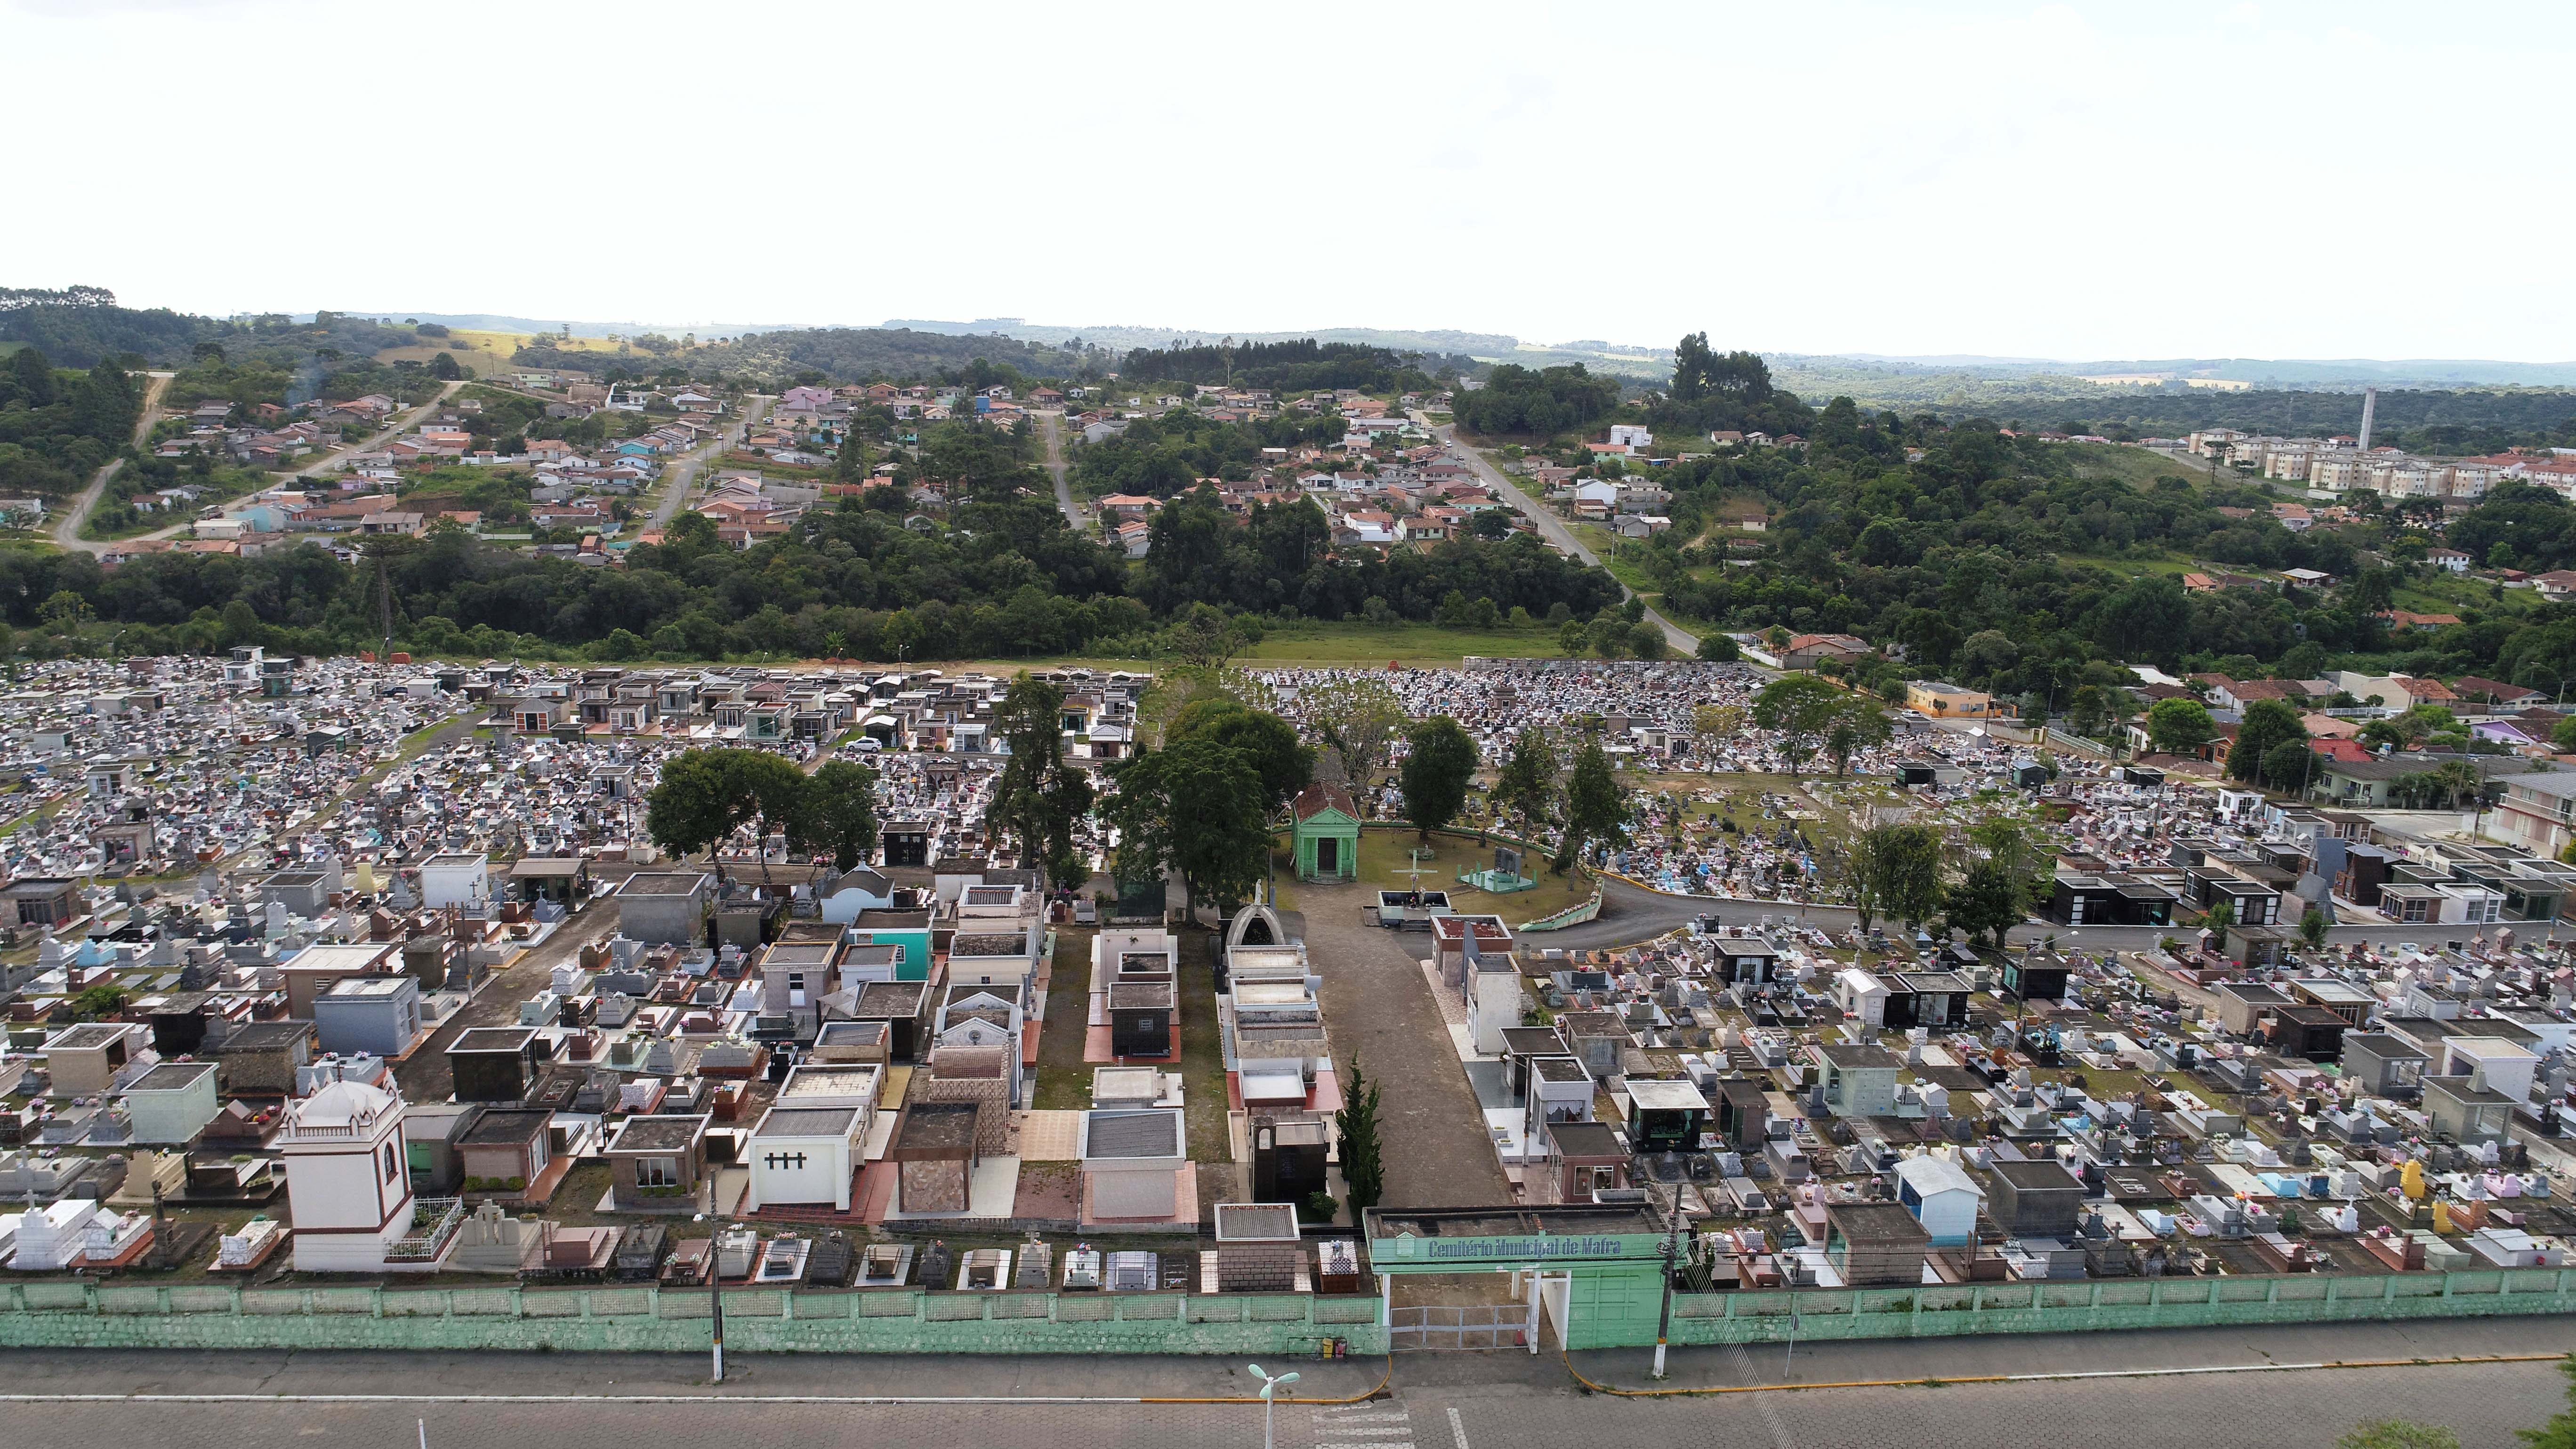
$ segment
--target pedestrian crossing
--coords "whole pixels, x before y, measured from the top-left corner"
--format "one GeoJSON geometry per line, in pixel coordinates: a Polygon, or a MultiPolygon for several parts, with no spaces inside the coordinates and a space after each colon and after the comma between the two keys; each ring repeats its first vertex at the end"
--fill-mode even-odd
{"type": "Polygon", "coordinates": [[[1316,1409],[1313,1413],[1313,1441],[1318,1449],[1415,1449],[1409,1413],[1381,1399],[1353,1405],[1316,1409]]]}

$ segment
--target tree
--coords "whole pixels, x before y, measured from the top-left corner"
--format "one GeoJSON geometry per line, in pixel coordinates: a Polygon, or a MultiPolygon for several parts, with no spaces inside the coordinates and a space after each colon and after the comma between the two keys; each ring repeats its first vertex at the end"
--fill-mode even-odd
{"type": "Polygon", "coordinates": [[[2262,783],[2271,789],[2290,792],[2300,791],[2309,779],[2315,757],[2308,741],[2303,738],[2283,741],[2271,747],[2262,757],[2260,770],[2262,783]]]}
{"type": "Polygon", "coordinates": [[[1107,816],[1119,833],[1115,874],[1122,883],[1135,884],[1158,878],[1167,870],[1180,875],[1192,906],[1205,897],[1225,909],[1249,898],[1264,873],[1271,839],[1258,772],[1241,751],[1207,737],[1180,740],[1113,765],[1107,816]]]}
{"type": "Polygon", "coordinates": [[[426,367],[431,377],[443,382],[460,380],[466,375],[455,356],[449,351],[442,349],[434,355],[426,367]]]}
{"type": "Polygon", "coordinates": [[[2323,949],[2329,924],[2322,909],[2315,905],[2310,905],[2302,915],[2298,929],[2303,944],[2312,951],[2323,949]]]}
{"type": "Polygon", "coordinates": [[[1335,1116],[1341,1165],[1349,1204],[1354,1217],[1382,1201],[1384,1187],[1382,1152],[1379,1134],[1379,1090],[1365,1077],[1359,1058],[1354,1054],[1346,1100],[1335,1116]]]}
{"type": "Polygon", "coordinates": [[[2572,714],[2560,720],[2553,730],[2551,739],[2555,748],[2562,753],[2576,752],[2576,714],[2572,714]]]}
{"type": "Polygon", "coordinates": [[[1753,724],[1776,735],[1776,745],[1787,762],[1792,776],[1797,775],[1803,762],[1814,754],[1850,696],[1833,684],[1809,674],[1788,674],[1765,686],[1756,696],[1752,709],[1753,724]]]}
{"type": "Polygon", "coordinates": [[[1944,892],[1942,908],[1951,924],[1968,933],[1972,941],[1983,937],[2000,949],[2007,931],[2023,919],[2022,894],[2017,881],[2005,867],[1990,859],[1972,866],[1961,883],[1944,892]]]}
{"type": "Polygon", "coordinates": [[[1660,626],[1651,621],[1641,621],[1632,626],[1627,637],[1627,648],[1638,659],[1650,662],[1662,660],[1670,652],[1668,640],[1660,626]]]}
{"type": "Polygon", "coordinates": [[[2228,770],[2229,777],[2242,783],[2265,784],[2269,752],[2283,743],[2304,744],[2308,736],[2297,710],[2283,700],[2267,699],[2254,701],[2245,708],[2235,743],[2231,746],[2228,770]]]}
{"type": "MultiPolygon", "coordinates": [[[[668,761],[647,803],[647,834],[656,844],[680,857],[707,851],[721,875],[720,847],[745,824],[755,827],[755,841],[765,842],[770,825],[786,826],[803,818],[809,781],[800,769],[780,755],[749,749],[688,750],[668,761]]],[[[765,877],[768,856],[764,843],[758,852],[765,877]]]]}
{"type": "Polygon", "coordinates": [[[807,781],[802,805],[788,829],[790,848],[800,855],[829,854],[836,870],[849,871],[865,863],[875,850],[880,829],[874,803],[878,775],[871,767],[858,763],[833,759],[823,764],[807,781]]]}
{"type": "Polygon", "coordinates": [[[1452,717],[1436,716],[1415,725],[1408,733],[1410,749],[1401,767],[1400,780],[1406,817],[1425,842],[1431,833],[1448,825],[1463,808],[1467,792],[1479,759],[1475,741],[1452,717]]]}
{"type": "Polygon", "coordinates": [[[1874,701],[1864,695],[1846,694],[1826,730],[1822,741],[1825,751],[1834,761],[1835,773],[1838,777],[1846,773],[1851,758],[1862,750],[1886,743],[1892,736],[1892,726],[1885,710],[1874,701]]]}
{"type": "Polygon", "coordinates": [[[2147,726],[2150,748],[2158,752],[2187,755],[2195,753],[2217,735],[2207,708],[2197,701],[2178,697],[2158,700],[2147,712],[2147,726]]]}
{"type": "Polygon", "coordinates": [[[1210,738],[1245,752],[1261,777],[1267,810],[1277,811],[1313,781],[1314,748],[1300,740],[1293,725],[1277,714],[1252,708],[1229,696],[1196,698],[1173,716],[1164,733],[1167,741],[1198,737],[1210,738]]]}
{"type": "Polygon", "coordinates": [[[1585,652],[1588,644],[1588,626],[1581,621],[1569,619],[1559,625],[1557,640],[1560,652],[1569,657],[1578,656],[1585,652]]]}
{"type": "Polygon", "coordinates": [[[1935,826],[1892,822],[1874,825],[1862,832],[1854,847],[1854,869],[1859,892],[1875,910],[1912,927],[1927,919],[1941,907],[1943,836],[1935,826]]]}
{"type": "Polygon", "coordinates": [[[1326,742],[1340,754],[1347,778],[1356,788],[1365,789],[1382,766],[1396,735],[1408,722],[1399,696],[1381,680],[1371,678],[1338,679],[1305,690],[1303,700],[1308,716],[1326,742]]]}
{"type": "Polygon", "coordinates": [[[1700,638],[1695,655],[1701,660],[1712,662],[1730,662],[1738,660],[1742,657],[1741,647],[1734,638],[1722,632],[1713,630],[1700,638]]]}
{"type": "Polygon", "coordinates": [[[1739,734],[1749,716],[1745,707],[1732,705],[1702,705],[1692,710],[1692,730],[1704,763],[1714,761],[1718,744],[1739,734]]]}
{"type": "Polygon", "coordinates": [[[716,843],[729,836],[743,821],[719,752],[690,749],[664,764],[658,782],[647,798],[646,830],[649,838],[661,849],[680,858],[712,850],[716,843]]]}
{"type": "Polygon", "coordinates": [[[1089,875],[1088,860],[1074,842],[1074,826],[1091,811],[1096,795],[1087,773],[1067,763],[1063,752],[1062,691],[1050,681],[1023,672],[1007,690],[995,721],[1009,756],[996,780],[988,811],[988,829],[998,823],[1019,841],[1024,862],[1041,871],[1042,883],[1078,884],[1089,875]]]}
{"type": "Polygon", "coordinates": [[[1623,837],[1633,818],[1633,805],[1598,740],[1588,741],[1576,755],[1565,793],[1566,824],[1560,847],[1549,867],[1559,875],[1579,859],[1583,849],[1596,841],[1615,841],[1623,837]]]}
{"type": "Polygon", "coordinates": [[[2204,927],[2212,931],[2223,932],[2234,923],[2233,897],[2219,896],[2204,914],[2204,927]]]}
{"type": "Polygon", "coordinates": [[[1554,797],[1557,768],[1552,738],[1544,726],[1529,726],[1515,736],[1490,795],[1497,810],[1518,814],[1525,823],[1543,816],[1554,797]]]}
{"type": "Polygon", "coordinates": [[[2453,759],[2444,761],[2431,774],[2432,782],[2448,805],[2455,807],[2477,798],[2483,783],[2479,768],[2467,760],[2453,759]]]}

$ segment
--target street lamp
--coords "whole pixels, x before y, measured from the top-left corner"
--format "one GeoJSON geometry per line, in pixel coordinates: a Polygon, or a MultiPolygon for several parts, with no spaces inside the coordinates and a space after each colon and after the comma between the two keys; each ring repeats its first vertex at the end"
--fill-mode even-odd
{"type": "Polygon", "coordinates": [[[1272,1425],[1275,1408],[1274,1393],[1279,1386],[1296,1382],[1301,1376],[1294,1371],[1273,1377],[1256,1364],[1248,1365],[1249,1372],[1263,1380],[1260,1397],[1265,1406],[1265,1449],[1273,1449],[1272,1425]]]}

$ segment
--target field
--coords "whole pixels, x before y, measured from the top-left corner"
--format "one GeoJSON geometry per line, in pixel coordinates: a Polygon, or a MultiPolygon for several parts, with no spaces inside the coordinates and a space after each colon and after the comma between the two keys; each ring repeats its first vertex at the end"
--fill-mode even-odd
{"type": "Polygon", "coordinates": [[[1272,632],[1242,658],[1242,663],[1343,665],[1400,663],[1409,667],[1455,666],[1463,656],[1550,657],[1557,655],[1553,631],[1542,626],[1482,630],[1413,623],[1372,624],[1355,622],[1306,624],[1272,632]]]}
{"type": "MultiPolygon", "coordinates": [[[[1419,861],[1421,889],[1450,891],[1452,908],[1464,913],[1500,915],[1511,924],[1551,915],[1589,899],[1593,886],[1589,878],[1571,870],[1561,876],[1547,873],[1543,859],[1525,862],[1522,872],[1539,882],[1532,889],[1494,895],[1457,884],[1461,871],[1491,867],[1495,844],[1472,835],[1447,832],[1435,834],[1427,846],[1411,831],[1369,829],[1360,836],[1358,885],[1377,890],[1412,890],[1416,879],[1409,869],[1419,861]]],[[[1292,855],[1283,834],[1274,853],[1280,906],[1297,909],[1292,855]]]]}

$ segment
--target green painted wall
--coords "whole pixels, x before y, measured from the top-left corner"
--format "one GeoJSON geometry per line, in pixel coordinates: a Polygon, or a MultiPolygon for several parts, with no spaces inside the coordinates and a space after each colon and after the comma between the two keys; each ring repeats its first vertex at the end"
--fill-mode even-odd
{"type": "MultiPolygon", "coordinates": [[[[410,1290],[363,1287],[251,1289],[222,1285],[156,1286],[36,1281],[0,1286],[0,1347],[486,1349],[551,1349],[565,1351],[697,1351],[709,1344],[710,1295],[700,1291],[663,1292],[652,1286],[533,1290],[510,1286],[410,1290]]],[[[1354,1354],[1385,1351],[1378,1298],[1249,1295],[831,1292],[740,1290],[725,1294],[727,1345],[740,1352],[1271,1354],[1313,1353],[1327,1337],[1345,1339],[1354,1354]]]]}
{"type": "MultiPolygon", "coordinates": [[[[1854,1339],[2077,1332],[2124,1329],[2576,1313],[2576,1269],[2519,1269],[2362,1276],[2310,1275],[2148,1279],[1675,1295],[1671,1341],[1683,1344],[1767,1343],[1789,1338],[1793,1311],[1801,1339],[1854,1339]]],[[[1573,1275],[1572,1348],[1651,1345],[1662,1297],[1652,1266],[1641,1274],[1624,1268],[1573,1275]]]]}

